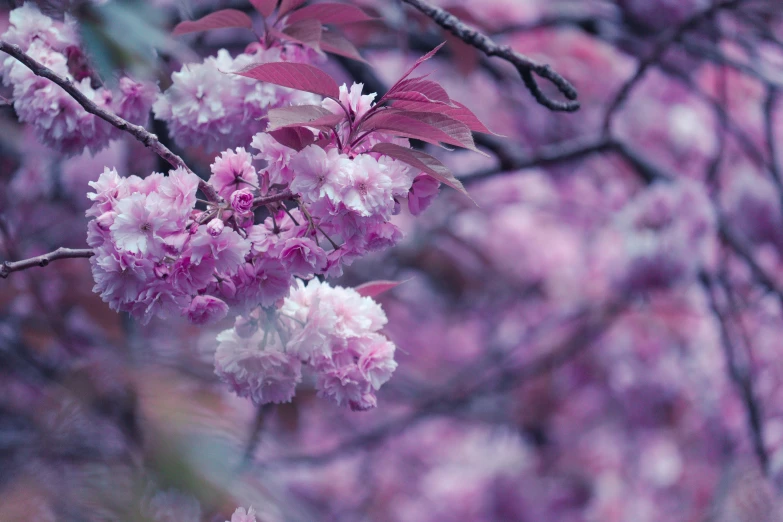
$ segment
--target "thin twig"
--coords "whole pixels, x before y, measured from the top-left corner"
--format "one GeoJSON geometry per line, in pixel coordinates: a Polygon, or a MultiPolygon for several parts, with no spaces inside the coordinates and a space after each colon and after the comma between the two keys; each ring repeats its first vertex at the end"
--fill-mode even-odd
{"type": "Polygon", "coordinates": [[[253,208],[255,208],[267,205],[278,202],[294,199],[294,195],[288,188],[278,193],[270,195],[264,196],[259,196],[254,198],[253,203],[253,208]]]}
{"type": "Polygon", "coordinates": [[[645,58],[640,60],[632,77],[624,83],[609,105],[604,118],[603,127],[604,134],[608,135],[614,115],[624,102],[632,90],[644,76],[648,69],[660,61],[667,50],[687,32],[702,22],[711,18],[721,10],[733,7],[740,4],[743,0],[722,0],[695,14],[678,26],[665,33],[656,43],[651,53],[645,58]]]}
{"type": "Polygon", "coordinates": [[[13,272],[19,271],[34,267],[45,267],[51,262],[56,260],[72,258],[88,258],[95,254],[92,249],[73,249],[61,247],[56,250],[42,255],[14,262],[6,261],[0,265],[0,278],[7,278],[13,272]]]}
{"type": "Polygon", "coordinates": [[[542,167],[579,159],[592,154],[604,152],[612,149],[616,144],[609,138],[588,139],[590,140],[579,139],[543,147],[533,155],[525,156],[520,155],[516,150],[509,147],[508,155],[505,164],[501,164],[498,168],[478,172],[458,177],[464,183],[469,183],[488,178],[501,173],[516,170],[520,170],[535,167],[542,167]]]}
{"type": "MultiPolygon", "coordinates": [[[[737,354],[728,327],[727,321],[718,304],[713,284],[709,275],[702,273],[700,278],[708,297],[710,306],[719,324],[720,333],[729,376],[736,386],[747,414],[748,427],[753,444],[754,449],[763,471],[768,474],[769,466],[769,457],[766,450],[763,438],[763,419],[760,405],[754,394],[750,371],[746,364],[742,364],[738,361],[737,354]]],[[[726,292],[731,291],[727,287],[726,292]]]]}
{"type": "Polygon", "coordinates": [[[443,28],[447,30],[467,44],[480,50],[488,56],[495,56],[513,64],[520,74],[525,85],[538,103],[554,111],[574,112],[581,106],[577,100],[577,92],[571,83],[547,65],[539,63],[524,55],[513,50],[510,46],[497,44],[492,39],[470,27],[446,11],[430,4],[423,0],[402,0],[427,16],[443,28]],[[534,75],[538,76],[550,82],[570,101],[564,102],[551,99],[542,91],[537,82],[534,75]]]}
{"type": "MultiPolygon", "coordinates": [[[[141,126],[133,124],[106,109],[99,107],[83,93],[68,79],[60,76],[22,51],[19,46],[0,40],[0,50],[10,55],[27,67],[36,75],[50,80],[59,86],[78,102],[86,111],[104,120],[120,130],[130,134],[165,160],[175,168],[183,168],[189,172],[192,172],[182,159],[160,142],[156,135],[151,133],[141,126]]],[[[222,203],[223,199],[211,185],[200,179],[199,188],[208,200],[222,203]]]]}

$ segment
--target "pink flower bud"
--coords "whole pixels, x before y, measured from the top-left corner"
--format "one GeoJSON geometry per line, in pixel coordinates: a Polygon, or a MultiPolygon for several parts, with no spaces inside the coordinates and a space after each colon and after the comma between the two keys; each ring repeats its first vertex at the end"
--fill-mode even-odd
{"type": "Polygon", "coordinates": [[[188,319],[195,324],[201,325],[214,323],[219,321],[227,315],[228,311],[228,305],[223,301],[215,297],[206,295],[200,295],[193,298],[187,312],[188,319]]]}
{"type": "Polygon", "coordinates": [[[116,212],[112,211],[105,212],[97,218],[96,222],[99,228],[103,230],[108,230],[113,223],[117,214],[116,212]]]}
{"type": "Polygon", "coordinates": [[[219,284],[220,294],[224,297],[229,299],[233,298],[236,294],[236,286],[232,280],[228,279],[223,279],[219,284]]]}
{"type": "Polygon", "coordinates": [[[153,270],[155,276],[159,278],[159,279],[163,279],[167,278],[170,272],[168,265],[160,263],[161,264],[156,264],[153,270]]]}
{"type": "Polygon", "coordinates": [[[224,222],[219,219],[214,219],[207,224],[207,230],[208,234],[212,237],[218,237],[222,233],[224,226],[224,222]]]}
{"type": "Polygon", "coordinates": [[[234,328],[237,335],[241,338],[246,339],[251,337],[258,329],[258,323],[255,319],[241,316],[236,318],[234,328]]]}
{"type": "Polygon", "coordinates": [[[254,195],[249,189],[242,189],[232,192],[230,200],[232,208],[238,213],[243,214],[252,210],[254,195]]]}

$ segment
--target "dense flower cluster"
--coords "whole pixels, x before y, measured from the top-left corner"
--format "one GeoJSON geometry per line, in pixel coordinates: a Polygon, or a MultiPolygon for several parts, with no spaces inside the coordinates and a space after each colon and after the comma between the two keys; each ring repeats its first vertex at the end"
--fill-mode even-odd
{"type": "Polygon", "coordinates": [[[625,289],[644,290],[668,288],[674,284],[693,280],[700,268],[708,268],[714,262],[715,246],[715,218],[711,204],[702,187],[696,183],[684,180],[673,183],[660,183],[651,187],[627,205],[620,213],[617,219],[617,226],[622,237],[623,252],[622,257],[623,268],[619,271],[620,283],[625,289]]]}
{"type": "Polygon", "coordinates": [[[395,345],[377,332],[386,324],[386,315],[376,302],[352,289],[331,286],[314,279],[305,285],[300,279],[297,287],[283,303],[278,320],[272,321],[256,313],[238,318],[235,327],[218,335],[219,344],[215,357],[216,372],[240,396],[249,397],[257,404],[288,402],[294,395],[296,385],[301,382],[303,372],[314,377],[319,394],[353,410],[366,410],[376,406],[377,400],[375,393],[389,379],[397,364],[394,360],[395,345]]]}
{"type": "Polygon", "coordinates": [[[220,319],[228,313],[226,302],[208,293],[219,293],[224,286],[223,282],[241,269],[250,243],[230,228],[198,225],[199,212],[195,210],[198,177],[182,169],[174,170],[167,176],[156,172],[144,179],[134,176],[123,178],[114,170],[106,168],[97,181],[89,183],[95,191],[87,196],[94,202],[86,214],[94,219],[88,224],[88,244],[96,250],[91,262],[95,284],[94,289],[113,310],[129,312],[147,322],[153,315],[186,314],[192,322],[201,324],[220,319]]]}
{"type": "MultiPolygon", "coordinates": [[[[101,108],[105,108],[134,123],[142,124],[146,121],[157,90],[154,85],[138,82],[126,77],[120,79],[117,92],[95,84],[86,57],[81,49],[74,21],[67,16],[63,22],[53,20],[42,14],[33,4],[25,3],[22,7],[12,10],[9,17],[11,25],[1,38],[17,45],[30,56],[59,75],[72,81],[80,91],[101,108]]],[[[95,152],[105,147],[111,139],[119,137],[120,132],[105,121],[89,113],[61,88],[49,80],[35,75],[32,71],[12,57],[7,57],[0,68],[4,83],[13,87],[13,103],[20,120],[33,125],[40,140],[45,144],[67,155],[80,154],[85,148],[95,152]]]]}
{"type": "Polygon", "coordinates": [[[167,123],[171,134],[178,145],[202,147],[212,152],[240,145],[247,146],[253,135],[265,129],[265,122],[261,121],[270,108],[309,103],[316,103],[318,98],[314,95],[252,80],[231,74],[253,64],[285,61],[306,62],[311,60],[312,52],[299,47],[280,45],[266,48],[257,42],[248,46],[245,52],[233,58],[226,49],[219,50],[216,56],[210,56],[201,63],[184,65],[180,71],[172,74],[172,84],[157,100],[153,106],[155,117],[167,123]]]}
{"type": "MultiPolygon", "coordinates": [[[[271,134],[260,133],[255,136],[251,146],[259,151],[254,157],[266,162],[266,168],[262,172],[263,183],[267,185],[288,185],[307,207],[309,216],[320,231],[341,246],[327,252],[326,274],[334,276],[342,273],[342,264],[349,264],[358,257],[393,245],[402,237],[399,229],[389,221],[391,216],[400,212],[402,202],[407,201],[410,212],[415,215],[424,211],[438,191],[440,182],[400,161],[370,150],[376,143],[387,142],[409,148],[407,139],[397,138],[381,132],[373,132],[346,149],[345,144],[354,121],[359,120],[371,106],[375,94],[361,95],[362,84],[354,84],[349,91],[344,84],[340,89],[340,102],[352,114],[343,121],[340,130],[343,135],[331,135],[298,151],[280,143],[271,134]]],[[[343,109],[331,100],[325,100],[322,105],[337,115],[345,115],[343,109]]]]}

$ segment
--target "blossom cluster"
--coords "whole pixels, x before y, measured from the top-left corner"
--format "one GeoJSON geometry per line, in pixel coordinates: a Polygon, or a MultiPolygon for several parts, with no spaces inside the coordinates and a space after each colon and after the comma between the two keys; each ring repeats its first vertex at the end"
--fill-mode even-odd
{"type": "Polygon", "coordinates": [[[633,290],[665,289],[684,281],[693,281],[699,269],[710,267],[714,260],[715,248],[715,218],[712,206],[701,185],[686,179],[670,183],[658,183],[630,202],[618,215],[616,225],[623,239],[623,267],[619,272],[621,286],[633,290]]]}
{"type": "Polygon", "coordinates": [[[256,404],[289,402],[294,396],[296,385],[303,380],[303,371],[310,381],[314,379],[319,395],[356,410],[366,410],[376,406],[377,400],[375,393],[390,377],[398,364],[393,360],[395,345],[378,332],[387,322],[386,316],[381,307],[369,297],[363,297],[354,289],[330,286],[313,278],[307,285],[298,279],[296,288],[281,306],[279,316],[274,320],[256,313],[238,318],[235,327],[218,334],[219,345],[215,355],[215,371],[238,395],[251,398],[256,404]]]}
{"type": "Polygon", "coordinates": [[[87,195],[94,202],[86,215],[95,218],[88,223],[88,243],[95,251],[91,263],[95,284],[94,291],[115,310],[128,312],[146,322],[155,315],[186,314],[191,321],[202,324],[225,317],[229,306],[222,300],[209,294],[231,293],[223,282],[241,270],[250,243],[236,232],[222,226],[221,220],[205,226],[199,226],[199,211],[195,210],[198,176],[181,168],[164,175],[157,172],[143,179],[136,176],[121,178],[115,170],[106,168],[97,181],[89,183],[95,191],[87,195]]]}
{"type": "MultiPolygon", "coordinates": [[[[258,151],[254,158],[265,161],[266,167],[261,171],[262,182],[266,185],[286,186],[299,197],[317,229],[340,246],[326,253],[327,259],[326,273],[331,276],[341,275],[343,264],[349,265],[353,260],[370,252],[384,249],[395,244],[402,236],[400,230],[388,220],[400,212],[402,203],[406,202],[410,212],[415,215],[424,211],[437,193],[440,183],[432,177],[396,159],[371,150],[374,144],[386,142],[409,148],[408,140],[380,132],[372,132],[347,150],[342,144],[346,143],[353,122],[360,119],[371,107],[375,94],[361,95],[363,84],[353,84],[350,90],[343,84],[340,89],[340,102],[349,112],[340,129],[343,136],[332,134],[297,151],[281,143],[270,133],[259,133],[253,139],[251,146],[258,151]]],[[[322,105],[336,115],[345,115],[343,108],[332,100],[325,100],[322,105]]]]}
{"type": "MultiPolygon", "coordinates": [[[[9,17],[11,26],[1,37],[8,42],[17,45],[31,57],[60,76],[73,82],[76,88],[99,107],[109,110],[134,123],[142,124],[146,121],[157,90],[154,85],[136,81],[127,77],[120,77],[116,93],[106,87],[98,85],[87,58],[81,48],[74,20],[66,15],[63,22],[53,20],[41,13],[33,4],[27,3],[11,11],[9,17]]],[[[80,154],[85,148],[95,152],[105,147],[111,139],[119,137],[119,131],[103,120],[88,112],[60,87],[48,79],[37,76],[27,67],[12,57],[7,57],[0,66],[3,82],[13,87],[13,104],[20,121],[33,125],[39,139],[48,146],[66,155],[80,154]]]]}
{"type": "Polygon", "coordinates": [[[247,146],[254,134],[264,130],[265,126],[263,119],[270,108],[311,103],[316,103],[319,98],[315,95],[252,80],[231,74],[253,64],[284,61],[299,62],[311,61],[315,53],[297,46],[277,44],[268,48],[259,43],[251,43],[244,52],[233,58],[227,50],[221,48],[215,56],[208,57],[201,63],[185,64],[179,72],[172,73],[172,84],[155,102],[152,108],[156,118],[165,121],[174,140],[181,147],[201,147],[211,151],[217,151],[236,146],[247,146]]]}

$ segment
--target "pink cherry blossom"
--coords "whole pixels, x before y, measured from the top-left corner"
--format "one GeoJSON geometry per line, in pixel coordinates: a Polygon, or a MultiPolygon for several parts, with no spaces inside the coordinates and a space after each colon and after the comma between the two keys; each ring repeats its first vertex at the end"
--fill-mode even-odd
{"type": "Polygon", "coordinates": [[[214,297],[206,295],[200,295],[193,298],[187,312],[188,319],[193,323],[200,325],[211,324],[219,321],[227,315],[228,311],[228,305],[223,301],[214,297]]]}
{"type": "Polygon", "coordinates": [[[234,150],[226,150],[219,156],[211,166],[212,175],[209,181],[223,197],[228,198],[234,190],[244,189],[258,185],[258,177],[255,169],[252,164],[252,157],[241,147],[234,150]]]}
{"type": "Polygon", "coordinates": [[[243,214],[248,212],[252,209],[254,196],[252,192],[246,188],[237,190],[231,194],[230,200],[232,208],[237,212],[243,214]]]}

